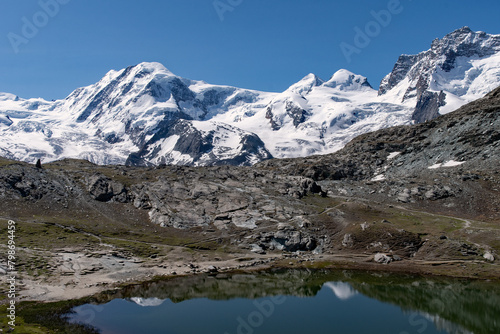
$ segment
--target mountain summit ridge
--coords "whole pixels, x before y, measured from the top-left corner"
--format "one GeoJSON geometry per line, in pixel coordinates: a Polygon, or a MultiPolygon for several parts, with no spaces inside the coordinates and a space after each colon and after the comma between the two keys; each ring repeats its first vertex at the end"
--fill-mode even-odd
{"type": "Polygon", "coordinates": [[[465,26],[448,34],[441,39],[436,38],[431,44],[431,48],[416,55],[401,55],[394,66],[393,70],[381,81],[378,92],[379,96],[387,95],[393,91],[402,102],[410,101],[416,106],[411,118],[417,122],[421,122],[435,118],[440,114],[450,112],[467,103],[482,97],[488,92],[496,88],[500,79],[500,35],[493,35],[482,32],[474,32],[469,27],[465,26]]]}

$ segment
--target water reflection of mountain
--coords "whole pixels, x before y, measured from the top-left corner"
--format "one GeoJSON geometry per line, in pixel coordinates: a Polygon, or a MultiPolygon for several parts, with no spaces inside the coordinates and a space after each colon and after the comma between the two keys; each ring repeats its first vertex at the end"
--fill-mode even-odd
{"type": "Polygon", "coordinates": [[[341,300],[347,300],[358,294],[357,290],[354,289],[349,283],[343,282],[328,282],[324,284],[324,286],[332,290],[332,291],[336,296],[338,298],[341,300]]]}
{"type": "Polygon", "coordinates": [[[130,300],[140,306],[147,307],[153,307],[160,306],[166,300],[164,299],[159,299],[155,297],[149,298],[135,297],[131,297],[130,300]]]}
{"type": "Polygon", "coordinates": [[[500,311],[500,284],[469,281],[454,279],[433,279],[403,275],[341,271],[281,270],[250,274],[219,275],[211,276],[180,277],[162,281],[157,281],[129,287],[114,293],[103,295],[100,303],[116,298],[124,298],[144,306],[159,304],[165,299],[169,299],[176,303],[195,298],[206,298],[216,300],[225,300],[235,298],[255,299],[268,296],[283,295],[306,297],[313,297],[324,287],[331,290],[340,300],[347,300],[358,294],[396,305],[410,314],[419,314],[421,319],[434,322],[438,327],[452,333],[500,333],[500,322],[498,318],[500,311]]]}
{"type": "Polygon", "coordinates": [[[413,310],[426,314],[428,319],[432,319],[436,324],[452,333],[467,333],[467,331],[459,331],[449,324],[457,324],[473,333],[500,333],[500,323],[499,319],[500,309],[500,286],[496,284],[490,284],[483,282],[479,282],[459,280],[437,280],[408,278],[404,280],[396,280],[388,278],[380,281],[374,280],[364,284],[357,282],[352,282],[352,286],[361,293],[369,297],[385,302],[395,304],[408,311],[413,310]]]}
{"type": "Polygon", "coordinates": [[[446,331],[447,333],[460,334],[473,334],[473,332],[469,331],[466,329],[450,321],[444,319],[438,316],[420,312],[419,314],[424,318],[432,322],[436,327],[439,331],[446,331]]]}
{"type": "MultiPolygon", "coordinates": [[[[321,274],[305,270],[282,270],[248,274],[237,274],[199,275],[191,277],[179,277],[161,281],[156,281],[128,287],[115,293],[102,296],[106,299],[140,297],[144,299],[148,298],[169,299],[176,303],[195,298],[206,298],[214,300],[226,300],[236,298],[254,299],[268,296],[281,295],[290,295],[304,297],[315,296],[321,289],[326,280],[326,273],[321,274]]],[[[334,275],[337,279],[343,276],[341,273],[334,275]]]]}

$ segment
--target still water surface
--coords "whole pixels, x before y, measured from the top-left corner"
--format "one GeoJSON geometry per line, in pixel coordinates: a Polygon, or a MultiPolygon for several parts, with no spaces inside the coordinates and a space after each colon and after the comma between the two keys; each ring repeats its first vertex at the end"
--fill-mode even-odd
{"type": "Polygon", "coordinates": [[[180,278],[134,286],[103,297],[99,304],[89,304],[76,307],[70,321],[89,324],[97,328],[104,334],[138,334],[143,333],[182,334],[205,333],[209,334],[324,333],[394,333],[398,334],[427,333],[500,333],[500,285],[493,283],[429,278],[401,275],[347,271],[323,271],[288,270],[251,274],[223,275],[180,278]]]}

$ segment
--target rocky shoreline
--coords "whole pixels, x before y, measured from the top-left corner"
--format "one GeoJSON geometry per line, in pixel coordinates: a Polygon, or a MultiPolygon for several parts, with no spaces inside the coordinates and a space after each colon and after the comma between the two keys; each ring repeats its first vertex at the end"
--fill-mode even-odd
{"type": "Polygon", "coordinates": [[[58,267],[58,272],[42,279],[27,276],[19,281],[19,301],[51,302],[84,298],[107,291],[154,280],[164,280],[174,277],[184,277],[202,274],[218,274],[240,272],[252,272],[279,268],[308,269],[355,270],[388,272],[432,276],[439,276],[485,280],[500,280],[500,267],[488,261],[443,260],[439,261],[405,260],[382,253],[372,254],[294,254],[241,254],[225,261],[219,258],[188,262],[180,261],[159,263],[153,259],[125,258],[115,253],[102,254],[73,252],[70,250],[62,250],[53,255],[58,267]]]}

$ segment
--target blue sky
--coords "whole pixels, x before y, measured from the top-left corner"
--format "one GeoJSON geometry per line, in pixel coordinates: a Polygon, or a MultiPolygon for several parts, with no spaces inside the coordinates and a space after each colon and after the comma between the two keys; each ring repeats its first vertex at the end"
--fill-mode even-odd
{"type": "Polygon", "coordinates": [[[119,69],[145,61],[159,61],[177,75],[216,84],[223,84],[267,91],[282,91],[311,72],[327,80],[338,69],[344,68],[367,77],[376,88],[383,76],[390,72],[400,53],[412,54],[428,49],[432,40],[463,26],[500,35],[500,2],[496,0],[456,1],[407,0],[355,1],[314,0],[51,0],[0,0],[0,92],[14,93],[22,97],[42,97],[49,100],[63,98],[76,88],[96,83],[109,69],[119,69]],[[369,41],[355,41],[356,27],[361,30],[370,29],[369,41]],[[376,24],[372,11],[379,13],[384,9],[391,17],[381,15],[384,21],[376,24]],[[347,58],[340,45],[357,48],[347,58]]]}

